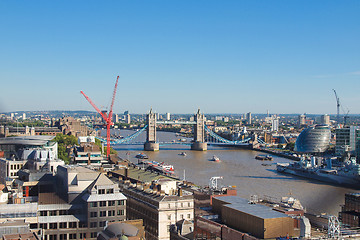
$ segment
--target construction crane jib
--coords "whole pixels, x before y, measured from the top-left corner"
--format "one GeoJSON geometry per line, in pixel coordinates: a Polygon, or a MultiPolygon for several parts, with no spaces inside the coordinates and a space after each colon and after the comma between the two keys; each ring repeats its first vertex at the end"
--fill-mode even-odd
{"type": "Polygon", "coordinates": [[[102,112],[88,96],[82,91],[80,91],[81,93],[92,106],[101,116],[104,120],[106,124],[107,134],[107,155],[105,156],[109,157],[110,153],[110,127],[114,124],[112,120],[113,108],[115,97],[116,95],[118,82],[119,76],[117,76],[117,77],[113,93],[112,98],[110,109],[108,115],[106,112],[102,112]]]}

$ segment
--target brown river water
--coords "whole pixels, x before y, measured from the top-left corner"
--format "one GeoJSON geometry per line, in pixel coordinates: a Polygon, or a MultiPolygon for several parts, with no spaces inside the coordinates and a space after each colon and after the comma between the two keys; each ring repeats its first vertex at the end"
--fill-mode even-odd
{"type": "MultiPolygon", "coordinates": [[[[114,145],[113,148],[118,151],[120,157],[131,161],[137,163],[136,155],[142,152],[149,156],[149,160],[170,164],[174,166],[176,174],[183,180],[185,169],[185,179],[201,186],[205,186],[209,184],[209,179],[214,176],[224,176],[220,182],[222,186],[236,186],[239,197],[250,198],[251,194],[261,197],[270,197],[279,201],[284,196],[292,196],[299,199],[308,212],[313,212],[317,214],[323,212],[337,216],[342,204],[344,204],[344,194],[348,192],[357,192],[355,190],[339,186],[335,186],[317,181],[290,175],[281,174],[276,171],[276,163],[281,162],[287,162],[292,161],[285,158],[273,156],[273,161],[260,161],[255,159],[255,156],[262,153],[256,151],[240,149],[209,146],[208,151],[201,152],[197,151],[191,151],[190,146],[184,145],[172,145],[160,146],[160,151],[156,152],[147,152],[143,151],[143,145],[114,145]],[[213,154],[220,158],[220,162],[211,161],[213,154]],[[272,164],[270,166],[261,166],[262,163],[272,164]],[[187,156],[178,155],[182,152],[186,152],[187,156]]],[[[160,142],[169,142],[175,139],[183,138],[178,136],[173,133],[157,131],[157,136],[160,142]]],[[[121,130],[121,135],[125,137],[133,133],[135,131],[121,130]]],[[[145,141],[145,133],[142,133],[135,141],[145,141]]]]}

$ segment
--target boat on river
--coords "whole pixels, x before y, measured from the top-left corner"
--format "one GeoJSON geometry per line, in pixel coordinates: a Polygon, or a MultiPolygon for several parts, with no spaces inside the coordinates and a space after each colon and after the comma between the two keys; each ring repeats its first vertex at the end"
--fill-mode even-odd
{"type": "Polygon", "coordinates": [[[322,161],[318,166],[317,160],[314,156],[310,161],[302,157],[300,162],[288,163],[277,163],[277,171],[281,173],[286,173],[306,178],[314,179],[320,181],[344,186],[348,186],[352,188],[359,189],[360,187],[360,165],[356,163],[356,158],[352,158],[343,164],[339,166],[332,166],[332,159],[328,159],[323,163],[322,161]]]}
{"type": "Polygon", "coordinates": [[[183,157],[187,156],[186,152],[182,152],[178,155],[183,156],[185,156],[183,157]]]}
{"type": "Polygon", "coordinates": [[[135,157],[139,159],[148,159],[148,156],[147,155],[143,153],[140,153],[135,156],[135,157]]]}
{"type": "Polygon", "coordinates": [[[263,160],[268,161],[272,161],[273,160],[272,156],[268,155],[257,155],[255,158],[255,159],[265,161],[263,160]]]}
{"type": "Polygon", "coordinates": [[[216,162],[220,162],[219,156],[218,158],[216,155],[213,155],[213,158],[211,160],[216,162]]]}

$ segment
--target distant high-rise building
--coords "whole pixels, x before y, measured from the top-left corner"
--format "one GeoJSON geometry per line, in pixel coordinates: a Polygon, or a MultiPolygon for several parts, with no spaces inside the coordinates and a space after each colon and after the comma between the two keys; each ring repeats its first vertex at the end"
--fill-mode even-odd
{"type": "Polygon", "coordinates": [[[118,114],[114,114],[114,121],[113,119],[114,123],[118,123],[119,121],[119,115],[118,114]]]}
{"type": "Polygon", "coordinates": [[[22,115],[22,119],[25,120],[26,120],[26,113],[23,113],[22,115]]]}
{"type": "Polygon", "coordinates": [[[320,119],[321,119],[321,124],[330,125],[330,116],[327,114],[323,115],[322,115],[320,119]]]}
{"type": "Polygon", "coordinates": [[[251,112],[248,112],[246,115],[246,120],[248,124],[252,124],[252,116],[251,112]]]}
{"type": "Polygon", "coordinates": [[[13,113],[10,114],[10,119],[13,120],[14,120],[14,118],[15,114],[13,113]]]}
{"type": "Polygon", "coordinates": [[[171,114],[170,113],[166,113],[166,119],[168,122],[171,118],[171,114]]]}
{"type": "Polygon", "coordinates": [[[347,151],[351,153],[351,154],[355,154],[356,148],[358,144],[359,147],[360,137],[360,130],[358,126],[349,126],[351,127],[341,128],[337,128],[336,131],[336,142],[335,151],[336,155],[341,156],[347,151]]]}
{"type": "Polygon", "coordinates": [[[299,115],[299,127],[300,127],[306,124],[306,118],[305,114],[301,114],[303,115],[299,115]]]}
{"type": "Polygon", "coordinates": [[[272,120],[271,132],[272,131],[278,131],[279,129],[279,119],[276,117],[275,116],[272,120]]]}
{"type": "Polygon", "coordinates": [[[218,121],[222,121],[223,120],[223,116],[215,116],[215,120],[218,121]]]}
{"type": "Polygon", "coordinates": [[[131,118],[130,114],[127,114],[126,117],[126,123],[129,124],[131,123],[131,118]]]}

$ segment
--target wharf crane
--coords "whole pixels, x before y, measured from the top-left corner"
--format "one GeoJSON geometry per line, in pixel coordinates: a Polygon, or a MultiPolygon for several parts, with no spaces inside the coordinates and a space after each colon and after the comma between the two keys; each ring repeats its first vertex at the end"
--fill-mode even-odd
{"type": "Polygon", "coordinates": [[[336,98],[337,106],[337,124],[340,124],[339,111],[340,113],[340,101],[334,88],[333,90],[336,98]]]}
{"type": "Polygon", "coordinates": [[[343,104],[340,104],[340,100],[334,88],[333,90],[336,98],[337,106],[337,123],[339,126],[340,122],[340,105],[341,107],[341,108],[344,114],[345,114],[344,119],[344,127],[347,123],[347,119],[350,117],[348,115],[350,111],[349,112],[348,108],[346,113],[343,106],[343,104]]]}
{"type": "Polygon", "coordinates": [[[109,157],[110,153],[110,127],[115,124],[112,122],[113,107],[116,94],[119,76],[117,76],[117,77],[113,93],[112,98],[111,105],[108,113],[107,115],[107,111],[101,111],[89,97],[82,91],[80,91],[81,93],[86,99],[101,116],[104,120],[106,124],[107,134],[107,155],[105,156],[109,157]]]}

